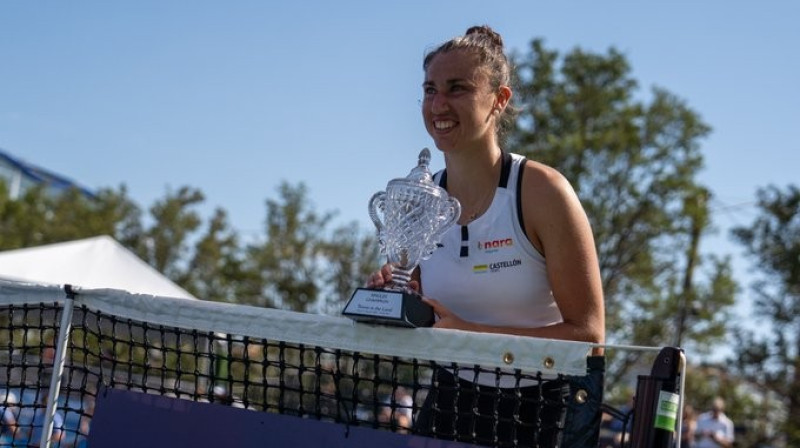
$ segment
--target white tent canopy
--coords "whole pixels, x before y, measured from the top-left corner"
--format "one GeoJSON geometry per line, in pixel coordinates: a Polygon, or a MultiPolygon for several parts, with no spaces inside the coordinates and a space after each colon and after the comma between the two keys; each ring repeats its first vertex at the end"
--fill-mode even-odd
{"type": "Polygon", "coordinates": [[[197,299],[188,292],[173,282],[109,236],[100,236],[81,240],[0,252],[0,278],[8,280],[61,285],[68,284],[84,288],[112,288],[136,293],[179,298],[197,299]]]}

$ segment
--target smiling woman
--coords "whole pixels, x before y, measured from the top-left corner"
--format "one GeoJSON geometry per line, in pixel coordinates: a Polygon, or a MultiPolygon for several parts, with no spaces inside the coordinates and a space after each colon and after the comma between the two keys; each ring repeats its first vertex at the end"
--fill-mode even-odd
{"type": "MultiPolygon", "coordinates": [[[[420,290],[438,318],[433,327],[599,343],[604,342],[605,324],[602,288],[593,236],[585,213],[570,183],[554,169],[501,149],[499,135],[504,123],[512,119],[510,68],[501,36],[487,26],[478,26],[438,47],[425,57],[422,114],[426,129],[445,158],[445,169],[436,174],[434,180],[462,203],[462,219],[444,233],[441,246],[416,270],[412,285],[420,290]]],[[[530,432],[530,426],[545,421],[544,427],[558,427],[562,416],[554,412],[540,415],[538,409],[505,407],[506,397],[515,394],[514,384],[498,383],[475,372],[440,369],[435,373],[437,386],[429,395],[415,425],[421,434],[431,430],[453,434],[455,439],[474,436],[486,443],[508,443],[513,436],[524,446],[557,446],[558,434],[552,431],[530,432]],[[487,413],[497,412],[504,424],[497,428],[472,416],[476,407],[487,413]]],[[[564,382],[554,379],[537,386],[521,384],[522,395],[532,402],[562,402],[567,392],[564,382]]],[[[368,286],[379,287],[391,280],[391,271],[386,265],[380,274],[371,276],[368,286]]]]}
{"type": "Polygon", "coordinates": [[[448,149],[474,145],[486,146],[493,137],[499,122],[496,118],[504,112],[511,97],[507,69],[504,76],[493,76],[480,65],[480,57],[465,50],[442,52],[434,59],[429,56],[426,60],[426,78],[424,84],[423,114],[426,128],[438,147],[444,151],[448,149]]]}

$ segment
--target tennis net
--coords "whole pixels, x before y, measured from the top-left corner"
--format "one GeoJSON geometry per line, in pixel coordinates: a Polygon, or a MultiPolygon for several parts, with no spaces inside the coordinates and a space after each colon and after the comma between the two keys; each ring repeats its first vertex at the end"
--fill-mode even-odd
{"type": "MultiPolygon", "coordinates": [[[[135,294],[109,289],[86,290],[0,281],[0,389],[6,392],[0,410],[14,415],[15,425],[4,425],[0,446],[26,446],[52,442],[52,446],[83,446],[88,441],[96,404],[107,390],[122,390],[198,402],[221,404],[252,412],[284,415],[337,424],[344,439],[352,427],[461,443],[491,446],[598,447],[603,415],[627,421],[631,415],[611,412],[603,402],[605,358],[590,355],[593,344],[436,329],[408,329],[357,324],[348,319],[229,304],[135,294]]],[[[673,366],[662,380],[651,374],[639,379],[637,407],[648,410],[647,420],[661,416],[659,396],[664,390],[681,401],[680,372],[673,366]]],[[[670,446],[680,423],[647,424],[638,437],[623,437],[619,446],[638,446],[670,446]]]]}

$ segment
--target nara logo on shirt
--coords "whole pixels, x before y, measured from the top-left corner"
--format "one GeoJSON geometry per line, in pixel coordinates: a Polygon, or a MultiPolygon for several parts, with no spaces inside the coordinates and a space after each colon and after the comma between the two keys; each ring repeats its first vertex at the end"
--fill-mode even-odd
{"type": "Polygon", "coordinates": [[[493,253],[503,248],[508,248],[513,247],[513,239],[509,237],[510,238],[502,238],[493,240],[481,241],[477,241],[477,248],[485,253],[493,253]]]}

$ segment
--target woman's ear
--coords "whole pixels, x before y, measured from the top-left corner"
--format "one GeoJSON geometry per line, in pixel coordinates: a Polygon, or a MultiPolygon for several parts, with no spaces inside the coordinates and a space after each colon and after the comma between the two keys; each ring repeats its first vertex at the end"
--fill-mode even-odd
{"type": "Polygon", "coordinates": [[[509,103],[513,93],[510,87],[505,85],[501,85],[498,90],[496,94],[495,107],[498,111],[502,112],[509,103]]]}

